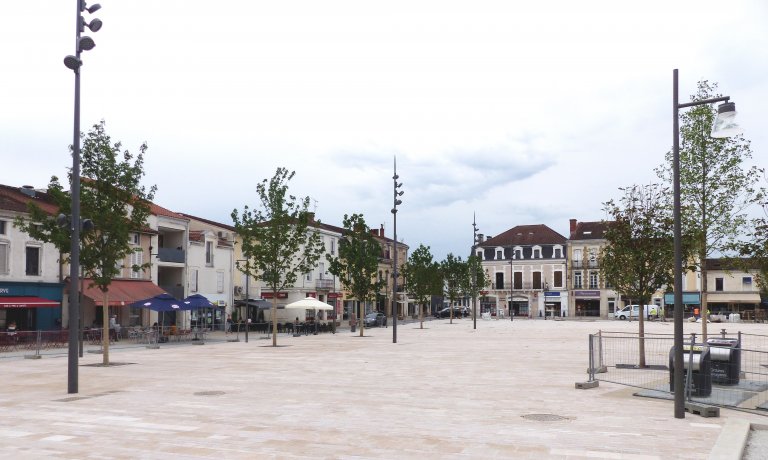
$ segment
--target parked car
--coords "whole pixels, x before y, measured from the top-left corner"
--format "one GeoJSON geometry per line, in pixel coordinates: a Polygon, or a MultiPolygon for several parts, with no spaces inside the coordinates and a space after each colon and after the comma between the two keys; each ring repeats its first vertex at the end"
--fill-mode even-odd
{"type": "MultiPolygon", "coordinates": [[[[614,318],[622,320],[635,318],[636,320],[639,315],[639,305],[629,305],[617,310],[614,314],[614,318]]],[[[646,318],[650,319],[658,316],[658,307],[655,305],[644,305],[644,311],[646,318]]]]}
{"type": "Polygon", "coordinates": [[[381,312],[374,312],[367,314],[364,318],[364,323],[366,327],[379,327],[387,325],[387,317],[381,312]]]}
{"type": "Polygon", "coordinates": [[[451,310],[453,310],[453,317],[457,318],[462,316],[462,312],[460,307],[445,307],[437,312],[437,316],[441,318],[446,318],[451,316],[451,310]]]}

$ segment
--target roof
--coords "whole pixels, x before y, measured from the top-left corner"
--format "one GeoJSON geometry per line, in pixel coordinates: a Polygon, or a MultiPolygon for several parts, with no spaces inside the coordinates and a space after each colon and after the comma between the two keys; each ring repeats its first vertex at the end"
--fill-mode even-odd
{"type": "Polygon", "coordinates": [[[480,244],[481,247],[492,247],[503,246],[547,244],[565,244],[566,238],[544,224],[538,224],[536,225],[522,225],[516,226],[480,244]]]}
{"type": "MultiPolygon", "coordinates": [[[[131,303],[152,297],[159,294],[165,293],[165,291],[150,280],[113,280],[109,286],[108,300],[109,306],[126,306],[131,303]]],[[[93,279],[83,279],[84,288],[82,294],[94,301],[96,305],[103,305],[103,301],[104,295],[97,286],[91,284],[93,279]]]]}
{"type": "Polygon", "coordinates": [[[162,216],[175,218],[183,220],[188,220],[190,219],[181,213],[177,213],[162,207],[154,203],[150,202],[150,210],[151,214],[158,216],[162,216]]]}
{"type": "Polygon", "coordinates": [[[731,258],[726,257],[722,258],[711,258],[705,259],[705,266],[707,270],[743,271],[744,271],[743,265],[746,265],[752,267],[756,270],[759,265],[757,262],[752,263],[752,258],[731,258]]]}
{"type": "Polygon", "coordinates": [[[16,187],[0,184],[0,209],[5,210],[24,213],[28,212],[27,203],[32,202],[38,205],[42,210],[50,215],[57,214],[59,208],[53,201],[52,197],[45,191],[41,191],[27,186],[21,187],[16,187]]]}
{"type": "Polygon", "coordinates": [[[177,213],[186,218],[190,219],[195,220],[226,229],[230,231],[234,232],[236,231],[235,227],[229,224],[225,224],[207,219],[199,217],[184,213],[177,213]]]}
{"type": "Polygon", "coordinates": [[[604,239],[610,222],[604,221],[599,221],[595,222],[579,222],[570,236],[570,240],[581,240],[604,239]]]}

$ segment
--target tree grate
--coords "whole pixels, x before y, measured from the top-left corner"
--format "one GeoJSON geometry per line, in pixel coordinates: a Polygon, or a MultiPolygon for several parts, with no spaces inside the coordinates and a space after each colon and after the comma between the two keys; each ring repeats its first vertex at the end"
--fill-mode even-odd
{"type": "Polygon", "coordinates": [[[522,415],[521,417],[527,420],[546,422],[552,422],[557,421],[570,420],[569,417],[562,416],[554,414],[528,414],[526,415],[522,415]]]}

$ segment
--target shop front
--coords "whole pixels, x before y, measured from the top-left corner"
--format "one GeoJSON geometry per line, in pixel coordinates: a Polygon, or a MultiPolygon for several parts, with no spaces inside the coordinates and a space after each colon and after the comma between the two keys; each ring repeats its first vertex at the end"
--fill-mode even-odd
{"type": "Polygon", "coordinates": [[[62,324],[62,309],[61,304],[63,285],[58,283],[9,283],[0,283],[0,330],[5,330],[10,324],[14,323],[17,330],[49,330],[60,329],[62,324]]]}
{"type": "Polygon", "coordinates": [[[563,316],[567,316],[567,308],[562,306],[567,305],[561,295],[561,291],[544,291],[544,313],[545,317],[563,316]]]}
{"type": "Polygon", "coordinates": [[[529,299],[524,296],[513,296],[511,304],[511,308],[512,310],[511,314],[515,316],[529,316],[530,312],[529,303],[529,299]]]}
{"type": "MultiPolygon", "coordinates": [[[[700,292],[683,292],[682,298],[683,306],[683,314],[684,318],[689,318],[699,313],[701,301],[700,292]]],[[[664,301],[665,305],[664,310],[665,316],[669,318],[674,316],[674,311],[676,307],[674,304],[674,293],[664,293],[664,301]]]]}
{"type": "Polygon", "coordinates": [[[600,317],[600,290],[575,290],[574,293],[575,315],[578,317],[600,317]]]}

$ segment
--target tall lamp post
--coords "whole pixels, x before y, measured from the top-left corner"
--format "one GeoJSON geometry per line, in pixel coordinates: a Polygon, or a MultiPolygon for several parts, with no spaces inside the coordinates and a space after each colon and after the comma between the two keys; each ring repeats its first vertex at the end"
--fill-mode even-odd
{"type": "MultiPolygon", "coordinates": [[[[476,267],[472,267],[472,292],[473,296],[472,300],[473,320],[473,329],[476,329],[476,316],[477,308],[476,301],[477,297],[476,293],[477,287],[477,272],[476,267]]],[[[472,252],[471,256],[475,256],[475,249],[478,243],[477,236],[478,228],[476,224],[476,217],[473,212],[473,241],[472,252]]]]}
{"type": "Polygon", "coordinates": [[[245,262],[246,269],[245,276],[246,274],[245,289],[245,311],[246,311],[244,323],[245,325],[245,342],[248,343],[248,334],[250,323],[249,325],[248,321],[250,317],[249,292],[250,264],[250,261],[245,259],[241,260],[237,260],[236,263],[239,269],[240,262],[245,262]]]}
{"type": "Polygon", "coordinates": [[[64,65],[75,73],[74,108],[73,151],[73,163],[71,185],[71,227],[70,294],[68,311],[69,317],[68,375],[68,393],[78,393],[78,361],[79,357],[78,344],[80,314],[78,281],[79,275],[80,237],[80,69],[82,65],[81,52],[94,49],[95,43],[89,36],[80,36],[86,26],[93,32],[97,32],[102,26],[102,21],[95,17],[90,23],[86,23],[82,15],[83,10],[91,14],[102,8],[97,4],[87,7],[86,2],[82,0],[76,0],[76,56],[68,55],[64,58],[64,65]]]}
{"type": "Polygon", "coordinates": [[[400,189],[403,184],[398,182],[399,177],[396,171],[396,156],[394,162],[393,189],[393,207],[391,211],[393,215],[393,233],[394,247],[393,286],[393,343],[397,343],[397,322],[398,304],[397,291],[398,269],[397,233],[396,220],[397,208],[402,202],[399,198],[404,192],[400,189]]]}
{"type": "Polygon", "coordinates": [[[673,192],[674,198],[673,207],[674,229],[674,363],[674,418],[685,418],[683,358],[683,317],[682,254],[680,185],[679,123],[679,111],[684,108],[722,102],[718,107],[718,113],[713,126],[711,136],[717,138],[731,137],[742,132],[734,120],[736,114],[735,105],[728,96],[713,98],[685,103],[679,103],[678,90],[678,69],[673,69],[673,192]]]}

